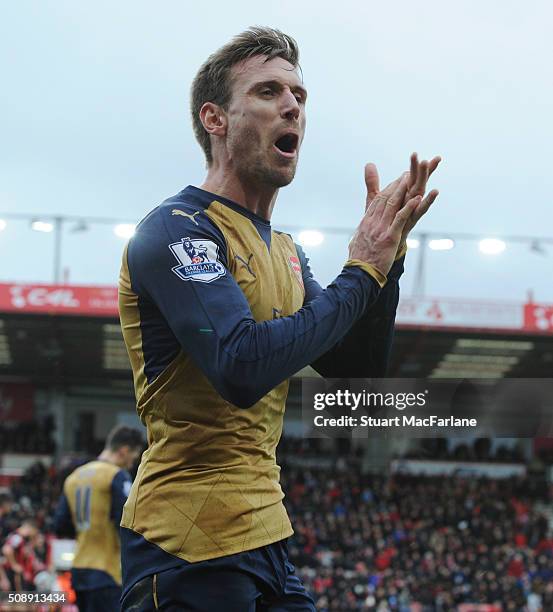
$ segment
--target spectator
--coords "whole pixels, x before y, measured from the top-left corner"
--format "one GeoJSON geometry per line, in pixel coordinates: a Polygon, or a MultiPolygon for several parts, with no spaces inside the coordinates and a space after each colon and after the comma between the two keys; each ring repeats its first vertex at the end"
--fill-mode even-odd
{"type": "Polygon", "coordinates": [[[34,577],[41,568],[35,553],[35,545],[38,543],[39,533],[37,525],[35,521],[31,519],[26,519],[16,531],[8,536],[5,543],[2,548],[2,553],[4,557],[4,570],[12,591],[30,591],[35,589],[34,577]]]}
{"type": "Polygon", "coordinates": [[[461,604],[496,604],[496,609],[519,610],[539,604],[542,610],[553,610],[553,549],[546,519],[539,509],[540,498],[526,477],[497,480],[479,478],[400,476],[385,477],[361,474],[356,455],[348,456],[349,470],[338,470],[331,453],[312,453],[306,440],[284,443],[280,449],[283,489],[291,494],[284,499],[297,531],[289,547],[291,557],[306,586],[314,594],[318,611],[381,610],[402,611],[417,603],[425,610],[441,612],[454,609],[461,604]]]}

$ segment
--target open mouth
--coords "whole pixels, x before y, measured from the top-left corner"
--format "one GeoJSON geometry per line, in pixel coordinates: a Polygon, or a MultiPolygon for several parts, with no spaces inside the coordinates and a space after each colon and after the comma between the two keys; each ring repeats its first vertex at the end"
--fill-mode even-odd
{"type": "Polygon", "coordinates": [[[297,134],[291,133],[287,133],[282,136],[275,142],[275,146],[280,153],[284,155],[289,157],[293,157],[296,153],[297,148],[299,139],[297,134]]]}

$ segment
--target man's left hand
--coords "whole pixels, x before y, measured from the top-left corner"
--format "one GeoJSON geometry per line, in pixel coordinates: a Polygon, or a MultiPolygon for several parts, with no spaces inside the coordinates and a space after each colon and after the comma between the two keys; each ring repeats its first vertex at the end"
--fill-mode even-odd
{"type": "MultiPolygon", "coordinates": [[[[429,161],[425,160],[419,162],[417,153],[413,153],[410,159],[409,182],[409,187],[404,199],[404,203],[419,195],[424,195],[429,177],[435,171],[442,158],[438,156],[429,161]]],[[[439,194],[438,190],[431,190],[426,197],[421,200],[409,218],[403,230],[402,235],[398,249],[399,254],[405,249],[406,240],[410,232],[415,226],[420,219],[428,210],[439,194]]],[[[379,177],[376,165],[371,163],[366,166],[365,177],[367,189],[366,208],[367,208],[380,191],[379,182],[379,177]]]]}

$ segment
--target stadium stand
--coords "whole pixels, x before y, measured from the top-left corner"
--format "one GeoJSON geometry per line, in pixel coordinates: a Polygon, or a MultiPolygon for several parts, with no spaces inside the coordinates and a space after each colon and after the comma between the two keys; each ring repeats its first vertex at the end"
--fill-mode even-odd
{"type": "MultiPolygon", "coordinates": [[[[547,487],[535,486],[531,476],[502,479],[463,477],[456,475],[433,477],[404,474],[380,474],[362,473],[363,450],[341,441],[329,449],[319,440],[306,440],[287,437],[278,446],[286,504],[295,527],[295,535],[290,542],[290,553],[300,575],[313,594],[320,612],[370,610],[408,612],[471,610],[544,612],[553,609],[553,540],[547,506],[549,493],[547,487]]],[[[40,535],[33,542],[27,562],[35,579],[45,569],[53,571],[51,556],[51,527],[52,515],[62,482],[68,473],[85,460],[70,458],[66,463],[48,468],[39,463],[30,466],[21,478],[12,483],[9,493],[0,495],[0,532],[3,545],[27,518],[35,519],[40,535]]],[[[484,443],[477,441],[468,450],[469,458],[478,464],[484,443]]],[[[517,452],[499,447],[496,454],[505,462],[518,458],[517,452]]],[[[436,459],[457,459],[457,450],[445,455],[441,444],[435,444],[436,459]]],[[[488,461],[498,461],[488,451],[483,457],[488,461]]],[[[64,611],[77,610],[72,606],[65,606],[64,611]]],[[[432,455],[427,447],[425,457],[432,455]]]]}
{"type": "Polygon", "coordinates": [[[315,596],[317,607],[321,612],[359,610],[432,610],[441,611],[459,609],[462,604],[495,604],[497,610],[553,610],[553,542],[546,514],[540,510],[545,499],[530,486],[527,478],[499,480],[450,477],[377,476],[360,474],[358,455],[334,457],[330,467],[319,468],[310,458],[320,456],[307,440],[282,444],[280,451],[284,489],[287,493],[286,503],[296,529],[289,551],[305,583],[315,596]],[[305,457],[307,467],[303,467],[297,457],[305,457]]]}
{"type": "Polygon", "coordinates": [[[23,453],[46,454],[53,454],[56,449],[55,442],[52,437],[52,433],[54,429],[54,422],[51,417],[47,417],[41,420],[37,420],[30,422],[20,423],[10,426],[0,424],[0,447],[3,452],[23,453]]]}

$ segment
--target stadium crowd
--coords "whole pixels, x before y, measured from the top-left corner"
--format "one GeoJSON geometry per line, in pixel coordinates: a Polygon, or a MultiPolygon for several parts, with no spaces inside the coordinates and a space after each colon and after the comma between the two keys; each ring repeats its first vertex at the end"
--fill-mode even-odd
{"type": "MultiPolygon", "coordinates": [[[[317,441],[283,439],[279,448],[285,502],[295,528],[295,534],[288,545],[299,574],[313,595],[319,612],[367,610],[408,612],[415,609],[442,612],[454,610],[462,603],[498,604],[497,610],[535,612],[553,610],[553,539],[549,532],[548,518],[541,512],[543,490],[530,486],[528,479],[491,480],[470,478],[396,475],[390,477],[361,474],[361,454],[337,449],[334,456],[317,447],[317,441]]],[[[57,469],[36,464],[11,486],[11,490],[0,494],[0,549],[19,540],[13,536],[25,525],[23,532],[27,545],[25,552],[25,583],[30,589],[37,574],[50,567],[49,550],[52,514],[64,478],[77,464],[71,461],[57,469]]],[[[3,576],[12,569],[9,559],[3,559],[3,576]]]]}
{"type": "Polygon", "coordinates": [[[548,519],[539,511],[540,499],[527,479],[496,480],[396,475],[391,477],[363,475],[359,467],[359,456],[332,458],[328,467],[320,468],[311,460],[312,449],[308,441],[298,441],[281,454],[283,488],[287,492],[286,503],[296,531],[289,549],[300,575],[313,594],[320,612],[357,610],[408,611],[414,602],[422,605],[420,609],[444,612],[464,603],[498,604],[498,610],[553,611],[553,539],[549,535],[548,519]],[[302,453],[306,460],[302,467],[302,453]]]}
{"type": "MultiPolygon", "coordinates": [[[[14,480],[9,487],[0,489],[0,591],[35,591],[48,592],[52,586],[56,589],[69,587],[68,575],[59,576],[57,581],[52,579],[55,575],[52,556],[52,522],[55,509],[65,477],[83,461],[69,458],[61,465],[47,467],[39,462],[30,466],[21,477],[14,480]]],[[[68,612],[72,607],[67,607],[68,612]]]]}

